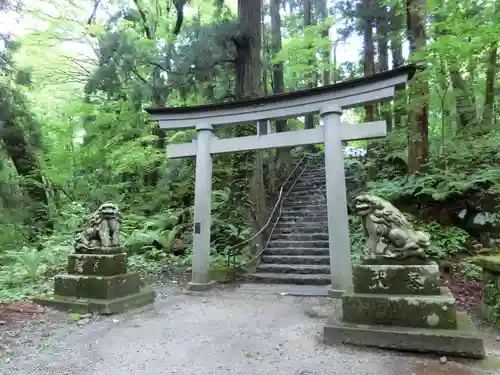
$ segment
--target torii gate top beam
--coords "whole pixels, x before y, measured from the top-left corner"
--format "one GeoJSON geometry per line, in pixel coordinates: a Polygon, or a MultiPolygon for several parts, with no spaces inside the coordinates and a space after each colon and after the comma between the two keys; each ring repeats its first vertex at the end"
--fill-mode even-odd
{"type": "Polygon", "coordinates": [[[311,89],[217,104],[167,108],[149,108],[145,109],[151,116],[152,120],[158,121],[161,128],[170,130],[193,127],[202,124],[218,125],[254,122],[261,120],[286,118],[295,117],[318,112],[327,104],[333,102],[345,109],[381,102],[392,99],[396,88],[402,86],[413,77],[418,65],[407,65],[366,77],[345,81],[340,83],[322,86],[311,89]]]}

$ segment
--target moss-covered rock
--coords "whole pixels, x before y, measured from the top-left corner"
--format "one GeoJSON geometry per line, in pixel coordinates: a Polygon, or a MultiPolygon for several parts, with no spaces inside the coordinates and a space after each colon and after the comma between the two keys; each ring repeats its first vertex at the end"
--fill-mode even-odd
{"type": "Polygon", "coordinates": [[[480,256],[473,258],[473,262],[481,267],[483,271],[483,280],[484,286],[481,304],[482,311],[487,320],[498,327],[500,327],[500,255],[494,255],[490,256],[480,256]]]}
{"type": "Polygon", "coordinates": [[[472,258],[473,263],[474,263],[479,266],[485,270],[489,271],[492,273],[496,273],[500,274],[500,255],[493,255],[489,256],[479,256],[472,258]]]}

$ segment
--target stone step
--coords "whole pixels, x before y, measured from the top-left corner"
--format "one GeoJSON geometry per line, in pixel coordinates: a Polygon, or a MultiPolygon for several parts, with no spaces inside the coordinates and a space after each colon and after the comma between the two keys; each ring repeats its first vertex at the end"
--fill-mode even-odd
{"type": "Polygon", "coordinates": [[[326,227],[315,225],[308,226],[300,225],[291,226],[287,225],[282,225],[281,226],[279,222],[274,229],[273,234],[317,234],[328,234],[328,228],[326,227]]]}
{"type": "Polygon", "coordinates": [[[292,231],[296,232],[303,229],[302,228],[314,229],[314,231],[320,233],[328,230],[328,220],[324,222],[320,221],[303,221],[299,222],[282,220],[284,218],[281,218],[276,225],[276,229],[280,229],[284,228],[294,230],[292,231]]]}
{"type": "Polygon", "coordinates": [[[280,218],[280,222],[287,225],[294,225],[306,223],[324,223],[326,226],[328,220],[326,212],[320,215],[311,215],[303,216],[296,213],[294,214],[284,214],[280,218]]]}
{"type": "Polygon", "coordinates": [[[295,185],[295,186],[305,184],[309,184],[322,185],[326,184],[326,177],[317,177],[307,176],[305,177],[301,176],[295,185]]]}
{"type": "Polygon", "coordinates": [[[281,264],[292,264],[290,265],[305,264],[328,265],[330,264],[330,257],[327,255],[319,255],[315,256],[305,255],[262,255],[262,263],[281,264]]]}
{"type": "Polygon", "coordinates": [[[245,283],[238,285],[237,290],[239,294],[247,293],[249,294],[262,296],[263,295],[285,295],[299,297],[328,297],[328,287],[323,285],[307,285],[285,284],[267,284],[267,285],[260,283],[245,283]]]}
{"type": "MultiPolygon", "coordinates": [[[[316,181],[320,183],[326,183],[326,176],[325,172],[315,172],[313,173],[304,173],[298,178],[298,182],[316,181]]],[[[351,171],[350,170],[346,170],[344,175],[346,179],[354,179],[355,174],[351,171]]]]}
{"type": "Polygon", "coordinates": [[[290,197],[289,195],[283,203],[283,209],[295,209],[293,208],[302,209],[306,208],[315,209],[325,209],[327,206],[326,196],[321,195],[312,195],[309,199],[302,197],[290,197]]]}
{"type": "Polygon", "coordinates": [[[288,196],[287,199],[285,199],[283,203],[283,207],[295,207],[299,208],[315,206],[322,205],[326,207],[326,199],[317,199],[316,197],[312,197],[313,199],[308,200],[302,199],[296,198],[298,199],[290,199],[288,196]]]}
{"type": "Polygon", "coordinates": [[[299,181],[309,180],[314,179],[325,180],[325,177],[326,175],[324,171],[318,171],[320,172],[315,171],[313,172],[305,172],[299,177],[299,181]]]}
{"type": "Polygon", "coordinates": [[[296,185],[292,188],[292,192],[310,190],[318,190],[319,193],[323,190],[327,191],[326,190],[326,185],[312,182],[299,182],[295,184],[296,185]]]}
{"type": "Polygon", "coordinates": [[[283,215],[288,215],[290,214],[295,215],[299,214],[302,216],[312,215],[313,216],[321,215],[325,215],[327,211],[327,207],[325,203],[324,205],[311,205],[307,207],[302,207],[288,206],[283,209],[283,215]]]}
{"type": "Polygon", "coordinates": [[[307,274],[330,274],[330,265],[302,264],[277,264],[261,263],[256,270],[257,273],[284,273],[307,274]]]}
{"type": "Polygon", "coordinates": [[[296,197],[301,196],[299,197],[308,196],[313,196],[320,197],[324,195],[326,195],[326,186],[324,187],[312,189],[310,187],[308,188],[300,188],[294,187],[290,193],[289,193],[288,197],[296,197]]]}
{"type": "Polygon", "coordinates": [[[294,241],[276,240],[272,240],[268,242],[268,247],[275,248],[299,247],[312,248],[324,248],[328,249],[329,247],[329,241],[294,241]]]}
{"type": "Polygon", "coordinates": [[[280,241],[278,240],[295,241],[315,241],[319,240],[326,241],[328,240],[328,232],[322,233],[300,233],[302,232],[294,233],[284,233],[275,231],[271,237],[271,241],[275,240],[280,241]]]}
{"type": "Polygon", "coordinates": [[[321,215],[326,215],[327,209],[327,204],[323,205],[318,205],[307,207],[297,207],[291,206],[283,207],[282,214],[284,216],[299,216],[304,217],[308,215],[316,216],[321,215]]]}
{"type": "Polygon", "coordinates": [[[323,232],[328,230],[328,221],[326,217],[321,220],[315,221],[299,220],[295,219],[291,220],[280,220],[278,228],[288,227],[295,229],[294,232],[297,232],[299,228],[303,227],[316,228],[316,232],[323,232]]]}
{"type": "Polygon", "coordinates": [[[252,282],[258,283],[277,284],[285,284],[308,285],[328,285],[331,283],[331,279],[330,274],[299,274],[289,273],[285,274],[263,273],[254,273],[248,275],[248,280],[252,282]]]}
{"type": "Polygon", "coordinates": [[[325,195],[321,194],[299,195],[288,195],[283,202],[283,207],[285,207],[294,204],[295,202],[316,204],[321,203],[326,204],[326,192],[325,195]]]}
{"type": "Polygon", "coordinates": [[[307,169],[299,176],[302,177],[313,177],[317,176],[322,177],[320,176],[325,176],[325,169],[323,168],[321,169],[307,169]]]}
{"type": "Polygon", "coordinates": [[[306,256],[329,256],[329,248],[316,248],[302,247],[298,246],[296,247],[289,247],[277,248],[269,247],[264,251],[263,256],[297,256],[301,255],[306,256]]]}
{"type": "Polygon", "coordinates": [[[300,175],[301,180],[303,178],[324,178],[325,176],[326,175],[324,170],[318,170],[320,171],[314,170],[312,171],[310,170],[306,171],[303,171],[305,172],[300,175]]]}

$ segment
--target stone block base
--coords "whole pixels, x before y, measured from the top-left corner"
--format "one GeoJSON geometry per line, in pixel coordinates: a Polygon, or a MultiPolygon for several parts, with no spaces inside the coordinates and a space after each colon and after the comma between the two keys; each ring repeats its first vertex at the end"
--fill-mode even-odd
{"type": "Polygon", "coordinates": [[[330,345],[346,344],[416,352],[481,359],[485,357],[485,352],[483,339],[479,337],[473,324],[466,313],[458,312],[457,317],[457,330],[426,328],[413,328],[403,327],[362,325],[347,323],[338,317],[330,317],[324,328],[324,342],[330,345]]]}
{"type": "Polygon", "coordinates": [[[127,273],[127,253],[119,253],[117,254],[72,254],[68,256],[68,274],[82,275],[111,276],[127,273]]]}
{"type": "Polygon", "coordinates": [[[450,329],[456,329],[456,315],[455,300],[447,288],[443,288],[442,295],[430,296],[396,295],[370,294],[361,294],[349,292],[345,293],[342,300],[342,306],[345,323],[376,325],[387,325],[419,328],[450,329]]]}
{"type": "Polygon", "coordinates": [[[433,263],[430,259],[416,258],[409,258],[402,260],[387,258],[381,255],[376,254],[378,255],[361,256],[361,263],[365,265],[406,265],[404,266],[411,265],[428,265],[433,263]]]}
{"type": "Polygon", "coordinates": [[[210,281],[206,283],[201,283],[189,282],[187,286],[187,290],[189,291],[196,292],[201,292],[210,290],[214,288],[216,284],[216,282],[214,281],[210,281]]]}
{"type": "Polygon", "coordinates": [[[409,295],[413,294],[422,295],[436,295],[440,293],[439,284],[439,266],[435,263],[424,265],[357,265],[353,266],[353,282],[355,293],[368,293],[409,295]]]}
{"type": "Polygon", "coordinates": [[[483,267],[483,278],[484,286],[481,303],[482,311],[488,321],[498,327],[500,327],[500,305],[499,301],[500,291],[500,257],[484,257],[482,265],[483,267]]]}
{"type": "Polygon", "coordinates": [[[342,299],[343,296],[345,292],[345,290],[336,289],[331,287],[331,284],[330,287],[328,289],[328,297],[334,299],[342,299]]]}
{"type": "Polygon", "coordinates": [[[127,273],[129,274],[118,275],[106,277],[102,276],[72,275],[59,275],[55,276],[54,294],[67,297],[86,298],[94,298],[103,299],[118,298],[139,292],[140,284],[140,277],[138,273],[127,273]]]}
{"type": "Polygon", "coordinates": [[[116,247],[99,247],[88,249],[88,251],[78,252],[74,252],[77,254],[91,254],[89,255],[96,254],[110,255],[112,254],[127,253],[127,250],[124,248],[118,246],[116,247]]]}
{"type": "Polygon", "coordinates": [[[139,292],[125,296],[111,299],[99,299],[91,298],[87,299],[55,295],[50,296],[48,295],[36,297],[33,301],[40,305],[56,309],[79,313],[95,313],[104,315],[109,314],[122,313],[127,310],[147,305],[154,302],[156,295],[155,291],[150,288],[142,288],[139,292]]]}

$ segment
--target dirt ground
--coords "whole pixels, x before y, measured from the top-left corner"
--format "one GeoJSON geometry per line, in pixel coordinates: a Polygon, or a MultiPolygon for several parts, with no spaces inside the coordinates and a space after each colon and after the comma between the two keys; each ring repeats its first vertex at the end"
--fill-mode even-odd
{"type": "Polygon", "coordinates": [[[121,315],[84,317],[76,320],[68,314],[44,309],[29,303],[17,303],[4,307],[0,312],[0,354],[2,370],[8,375],[65,375],[204,374],[240,374],[307,375],[311,374],[368,375],[440,374],[471,375],[500,374],[500,343],[497,339],[498,332],[486,326],[482,326],[490,356],[489,362],[481,368],[462,360],[462,363],[447,359],[446,363],[440,363],[440,358],[408,355],[390,351],[370,350],[345,346],[333,347],[325,346],[321,341],[321,332],[327,316],[339,304],[323,297],[293,297],[277,293],[276,285],[264,294],[261,286],[256,293],[250,288],[225,287],[206,294],[192,295],[184,293],[183,283],[175,279],[157,286],[158,298],[154,305],[121,315]]]}

